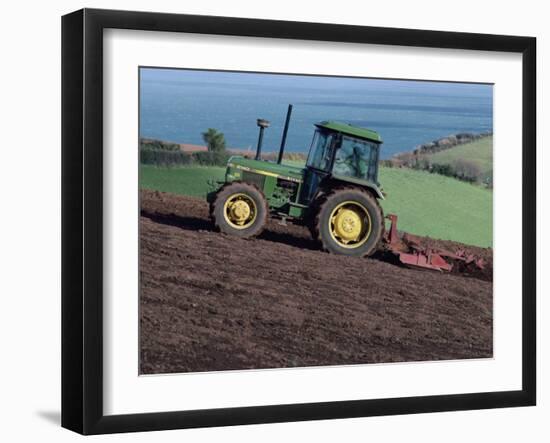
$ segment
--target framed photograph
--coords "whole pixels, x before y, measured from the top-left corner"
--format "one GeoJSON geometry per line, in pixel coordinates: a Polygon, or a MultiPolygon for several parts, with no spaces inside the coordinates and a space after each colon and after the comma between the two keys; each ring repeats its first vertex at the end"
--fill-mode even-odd
{"type": "Polygon", "coordinates": [[[535,38],[218,17],[83,9],[62,17],[62,255],[62,426],[83,434],[93,434],[536,405],[536,321],[535,38]]]}

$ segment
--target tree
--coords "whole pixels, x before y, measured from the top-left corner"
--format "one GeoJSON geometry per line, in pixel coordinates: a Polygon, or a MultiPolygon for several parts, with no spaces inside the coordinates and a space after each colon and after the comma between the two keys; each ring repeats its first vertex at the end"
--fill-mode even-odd
{"type": "Polygon", "coordinates": [[[213,128],[208,128],[208,130],[202,133],[203,139],[207,145],[208,151],[213,152],[221,152],[225,151],[226,145],[224,134],[220,132],[213,128]]]}

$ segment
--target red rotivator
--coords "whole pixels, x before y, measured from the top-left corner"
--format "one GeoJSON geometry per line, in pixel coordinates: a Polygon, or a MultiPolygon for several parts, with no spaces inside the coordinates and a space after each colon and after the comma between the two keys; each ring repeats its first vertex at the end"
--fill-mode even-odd
{"type": "Polygon", "coordinates": [[[395,255],[402,264],[409,267],[429,269],[440,271],[451,272],[456,266],[461,270],[483,270],[485,266],[485,260],[472,254],[467,254],[464,250],[460,249],[452,251],[427,247],[422,245],[419,238],[413,235],[406,233],[399,237],[397,226],[398,217],[394,214],[390,214],[385,217],[391,221],[390,229],[384,235],[385,249],[395,255]]]}

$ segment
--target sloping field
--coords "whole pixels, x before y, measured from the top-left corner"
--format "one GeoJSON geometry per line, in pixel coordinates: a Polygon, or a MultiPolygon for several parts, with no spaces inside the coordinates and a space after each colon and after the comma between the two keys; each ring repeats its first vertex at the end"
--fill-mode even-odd
{"type": "Polygon", "coordinates": [[[140,165],[140,188],[196,197],[205,199],[208,191],[208,180],[223,180],[225,175],[225,168],[219,167],[209,167],[203,166],[164,168],[153,166],[140,165]]]}
{"type": "MultiPolygon", "coordinates": [[[[207,203],[200,199],[144,190],[141,194],[140,244],[140,371],[145,374],[256,368],[266,368],[479,358],[492,357],[492,282],[462,276],[408,269],[375,259],[363,259],[332,255],[319,251],[306,229],[294,225],[284,226],[271,222],[260,238],[245,240],[211,231],[207,203]]],[[[487,255],[487,250],[469,248],[473,252],[487,255]]]]}
{"type": "Polygon", "coordinates": [[[491,190],[437,174],[403,168],[381,168],[379,180],[387,194],[386,199],[381,202],[385,213],[396,213],[399,218],[399,228],[418,235],[427,236],[438,239],[446,239],[477,246],[486,247],[492,246],[492,227],[493,223],[492,200],[493,195],[491,190]]]}

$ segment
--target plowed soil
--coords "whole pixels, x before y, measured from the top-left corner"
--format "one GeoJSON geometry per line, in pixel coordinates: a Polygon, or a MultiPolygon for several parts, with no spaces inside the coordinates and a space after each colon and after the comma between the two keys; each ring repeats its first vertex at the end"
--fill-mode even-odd
{"type": "MultiPolygon", "coordinates": [[[[482,358],[492,357],[492,283],[490,279],[409,269],[384,261],[383,257],[364,259],[332,255],[320,251],[305,228],[293,225],[283,226],[272,220],[260,238],[245,240],[215,232],[209,219],[207,203],[198,199],[150,191],[141,191],[140,246],[140,369],[143,374],[394,362],[482,358]]],[[[491,250],[467,247],[467,250],[491,259],[491,250]]],[[[447,248],[457,245],[442,241],[440,246],[447,248]]],[[[438,241],[426,239],[432,245],[438,241]]]]}

